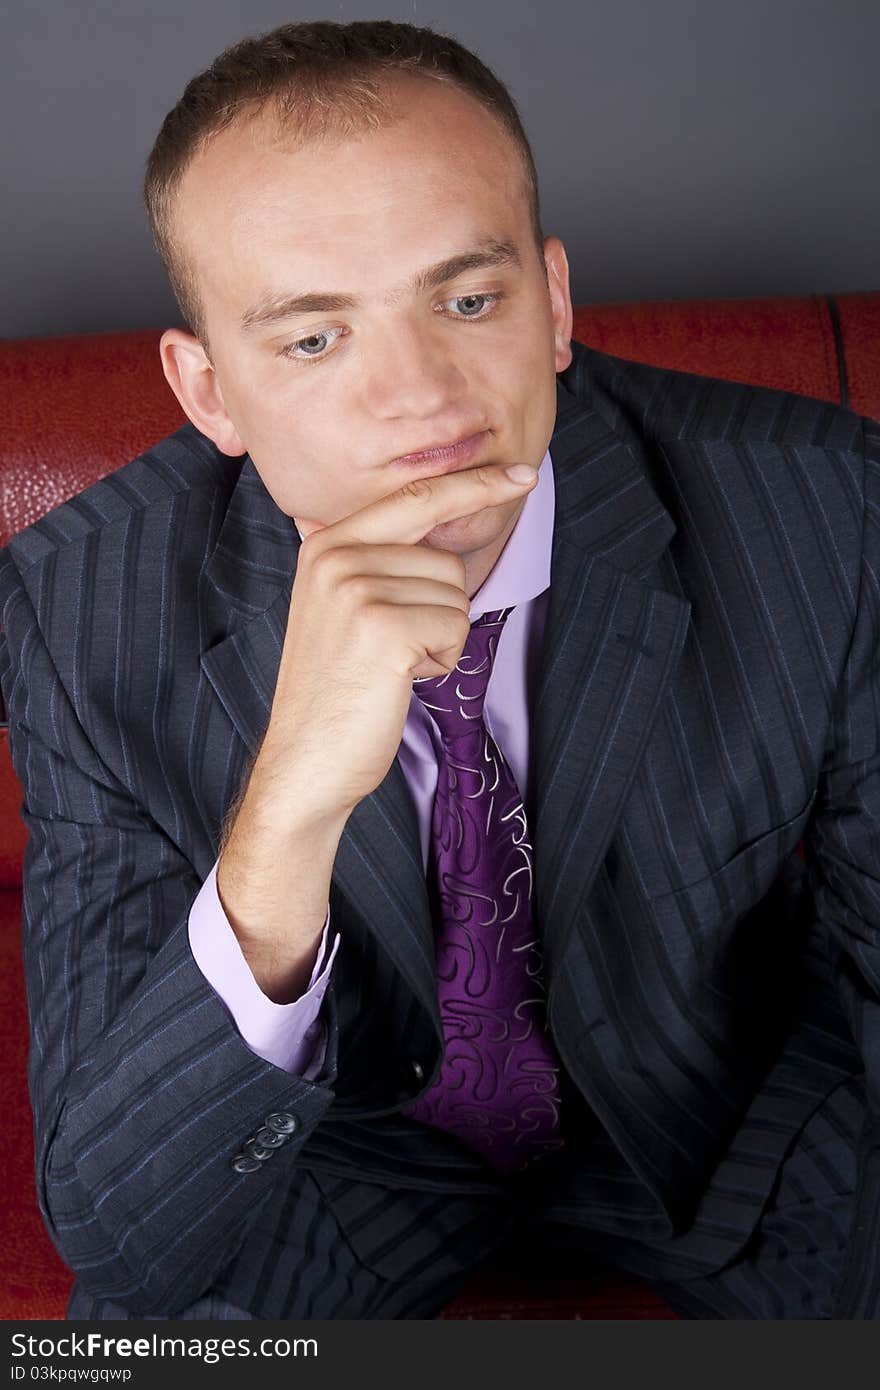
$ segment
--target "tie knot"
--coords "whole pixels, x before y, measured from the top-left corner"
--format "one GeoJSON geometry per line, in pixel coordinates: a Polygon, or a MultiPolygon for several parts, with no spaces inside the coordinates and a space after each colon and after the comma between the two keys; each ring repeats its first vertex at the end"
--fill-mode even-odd
{"type": "Polygon", "coordinates": [[[473,622],[461,655],[454,669],[443,676],[413,679],[413,689],[437,725],[444,742],[465,735],[480,727],[488,684],[502,628],[513,607],[484,614],[473,622]]]}

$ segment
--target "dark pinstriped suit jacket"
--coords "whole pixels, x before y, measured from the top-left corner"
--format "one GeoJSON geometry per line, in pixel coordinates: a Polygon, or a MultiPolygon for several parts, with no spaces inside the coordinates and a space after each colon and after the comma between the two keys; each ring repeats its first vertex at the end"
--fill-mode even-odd
{"type": "MultiPolygon", "coordinates": [[[[687,1275],[717,1267],[745,1245],[791,1137],[834,1086],[865,1066],[871,1102],[863,1140],[857,1233],[839,1315],[851,1316],[876,1294],[880,1176],[880,677],[880,427],[830,403],[631,363],[573,344],[574,362],[558,379],[558,413],[551,448],[557,490],[551,589],[538,698],[531,712],[535,910],[544,941],[550,1027],[572,1084],[570,1145],[547,1209],[632,1252],[633,1269],[651,1248],[687,1275]]],[[[230,460],[190,425],[17,535],[0,555],[1,672],[28,831],[24,919],[40,1202],[53,1239],[87,1291],[139,1313],[178,1313],[211,1287],[261,1317],[283,1312],[267,1272],[303,1239],[289,1228],[298,1183],[315,1178],[360,1259],[391,1278],[412,1270],[413,1194],[447,1194],[448,1261],[474,1259],[480,1237],[466,1213],[499,1192],[496,1176],[448,1136],[408,1121],[396,1109],[431,1081],[441,1050],[430,916],[412,803],[399,764],[350,817],[336,858],[330,907],[343,939],[326,1005],[331,1024],[325,1071],[311,1084],[265,1063],[246,1047],[188,952],[187,911],[217,855],[220,826],[268,722],[297,557],[298,535],[265,490],[249,458],[230,460]],[[232,1172],[233,1156],[272,1110],[296,1114],[297,1134],[253,1175],[232,1172]]]]}

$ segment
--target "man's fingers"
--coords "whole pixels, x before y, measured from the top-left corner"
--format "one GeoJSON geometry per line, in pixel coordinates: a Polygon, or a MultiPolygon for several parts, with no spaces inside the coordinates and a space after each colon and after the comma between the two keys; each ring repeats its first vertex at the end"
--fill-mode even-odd
{"type": "Polygon", "coordinates": [[[413,478],[384,497],[324,529],[328,544],[338,545],[350,542],[369,544],[393,543],[415,545],[438,525],[508,501],[529,491],[539,473],[527,465],[529,477],[526,481],[515,481],[508,475],[505,465],[493,464],[430,478],[413,478]]]}

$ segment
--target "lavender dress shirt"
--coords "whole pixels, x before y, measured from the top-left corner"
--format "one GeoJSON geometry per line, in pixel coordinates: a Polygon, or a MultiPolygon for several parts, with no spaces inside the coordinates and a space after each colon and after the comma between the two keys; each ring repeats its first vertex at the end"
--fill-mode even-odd
{"type": "MultiPolygon", "coordinates": [[[[471,600],[470,621],[487,612],[515,606],[501,633],[483,713],[490,732],[503,751],[517,781],[528,815],[532,800],[529,782],[529,711],[534,705],[549,589],[556,493],[549,450],[542,461],[537,485],[527,497],[518,521],[492,571],[471,600]]],[[[190,947],[197,965],[230,1012],[243,1040],[256,1054],[284,1070],[313,1080],[323,1064],[326,1038],[319,1014],[340,938],[337,932],[328,956],[329,908],[309,984],[301,998],[279,1005],[264,995],[255,981],[216,893],[216,863],[205,881],[191,909],[188,923],[190,947]]],[[[413,695],[397,756],[417,810],[423,865],[427,871],[432,808],[437,781],[439,738],[436,727],[417,696],[413,695]]]]}

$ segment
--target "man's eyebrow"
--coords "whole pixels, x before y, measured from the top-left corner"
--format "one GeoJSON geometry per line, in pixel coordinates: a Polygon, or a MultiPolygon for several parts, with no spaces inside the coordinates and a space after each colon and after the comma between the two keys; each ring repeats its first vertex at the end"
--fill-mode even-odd
{"type": "MultiPolygon", "coordinates": [[[[492,239],[481,243],[475,248],[445,259],[419,272],[405,285],[389,292],[387,301],[391,302],[406,292],[420,294],[446,283],[469,271],[509,265],[521,268],[521,258],[515,245],[508,241],[492,239]]],[[[295,294],[271,294],[265,296],[243,314],[241,321],[241,331],[250,332],[298,315],[356,309],[361,302],[357,296],[319,291],[295,294]]]]}

